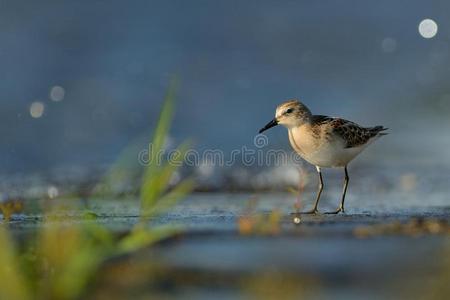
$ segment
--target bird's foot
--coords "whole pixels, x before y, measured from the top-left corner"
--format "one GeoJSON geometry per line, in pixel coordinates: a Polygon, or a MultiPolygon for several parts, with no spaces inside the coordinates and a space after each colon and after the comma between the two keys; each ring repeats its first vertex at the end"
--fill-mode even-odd
{"type": "Polygon", "coordinates": [[[325,212],[325,214],[339,214],[340,212],[344,213],[345,212],[343,207],[339,207],[336,211],[329,212],[325,212]]]}
{"type": "Polygon", "coordinates": [[[319,214],[319,212],[317,208],[313,208],[313,209],[308,211],[300,212],[300,214],[319,214]]]}

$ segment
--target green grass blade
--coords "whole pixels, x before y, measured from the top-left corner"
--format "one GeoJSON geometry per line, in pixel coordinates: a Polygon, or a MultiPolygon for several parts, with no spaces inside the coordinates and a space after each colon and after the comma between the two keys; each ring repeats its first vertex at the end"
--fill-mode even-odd
{"type": "Polygon", "coordinates": [[[20,271],[19,257],[16,255],[17,251],[12,239],[6,229],[0,225],[0,299],[31,299],[28,291],[28,287],[22,273],[20,271]]]}

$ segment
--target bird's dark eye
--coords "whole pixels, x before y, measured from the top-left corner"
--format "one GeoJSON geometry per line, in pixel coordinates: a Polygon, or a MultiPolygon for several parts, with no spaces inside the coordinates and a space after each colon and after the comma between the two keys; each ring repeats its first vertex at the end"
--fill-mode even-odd
{"type": "Polygon", "coordinates": [[[294,109],[290,108],[288,109],[287,109],[285,113],[288,114],[293,112],[293,110],[294,109]]]}

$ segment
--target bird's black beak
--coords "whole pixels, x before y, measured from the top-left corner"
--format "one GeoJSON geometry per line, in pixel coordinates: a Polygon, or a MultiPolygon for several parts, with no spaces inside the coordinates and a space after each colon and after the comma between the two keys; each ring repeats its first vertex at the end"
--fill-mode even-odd
{"type": "Polygon", "coordinates": [[[259,134],[260,134],[265,131],[273,127],[278,125],[278,122],[275,117],[273,120],[272,120],[262,128],[259,130],[259,134]]]}

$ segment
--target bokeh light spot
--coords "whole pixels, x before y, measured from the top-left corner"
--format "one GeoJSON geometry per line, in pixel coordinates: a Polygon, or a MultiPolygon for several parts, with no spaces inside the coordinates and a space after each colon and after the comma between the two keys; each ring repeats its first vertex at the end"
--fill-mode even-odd
{"type": "Polygon", "coordinates": [[[421,36],[428,39],[431,38],[432,38],[436,35],[438,30],[438,26],[436,22],[434,20],[430,19],[425,19],[420,22],[418,29],[421,36]]]}
{"type": "Polygon", "coordinates": [[[397,42],[395,39],[388,37],[384,39],[383,40],[381,44],[382,51],[386,53],[391,53],[395,51],[397,47],[397,42]]]}
{"type": "Polygon", "coordinates": [[[58,197],[59,193],[59,191],[57,187],[53,186],[49,186],[47,192],[50,199],[54,199],[54,198],[58,197]]]}
{"type": "Polygon", "coordinates": [[[43,103],[38,101],[31,103],[30,107],[29,112],[30,110],[30,115],[34,118],[40,118],[43,116],[45,109],[45,107],[43,103]]]}
{"type": "Polygon", "coordinates": [[[65,96],[65,90],[63,87],[59,86],[53,86],[50,91],[50,99],[53,101],[58,102],[63,100],[65,96]]]}

